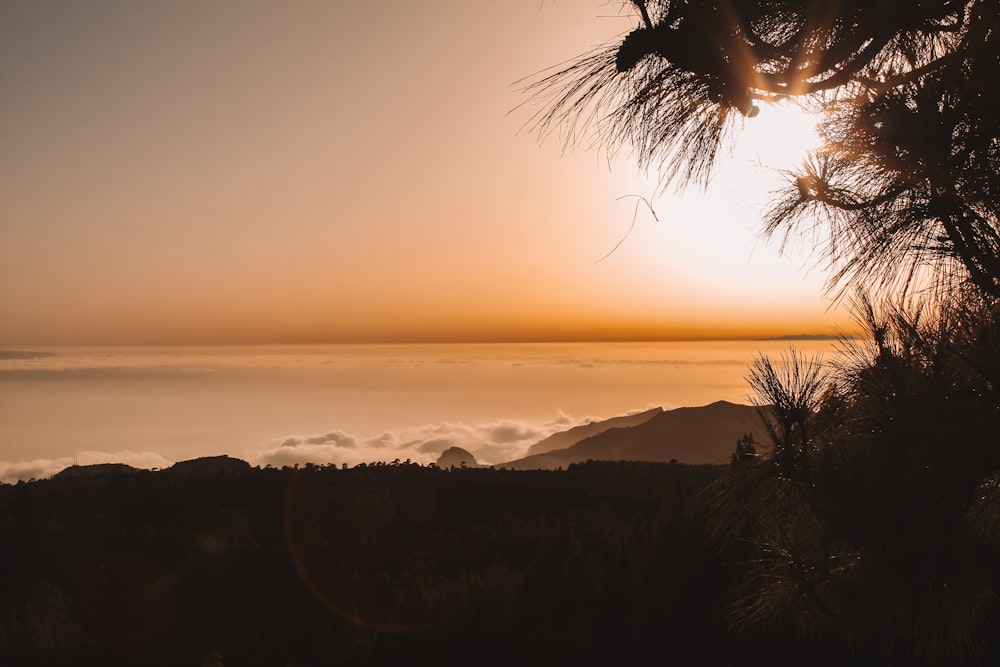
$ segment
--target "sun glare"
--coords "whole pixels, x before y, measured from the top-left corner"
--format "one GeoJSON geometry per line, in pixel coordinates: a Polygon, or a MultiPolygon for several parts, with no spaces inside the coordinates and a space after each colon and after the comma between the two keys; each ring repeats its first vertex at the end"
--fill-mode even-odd
{"type": "Polygon", "coordinates": [[[749,160],[767,169],[776,170],[792,169],[802,163],[807,154],[819,146],[820,140],[817,128],[819,116],[804,109],[793,102],[784,101],[771,104],[762,104],[758,115],[746,120],[737,142],[736,151],[740,160],[749,160]]]}
{"type": "Polygon", "coordinates": [[[788,186],[786,171],[796,171],[810,152],[822,145],[816,124],[822,118],[790,102],[761,105],[760,112],[737,127],[730,150],[722,150],[707,187],[665,188],[657,173],[634,175],[623,169],[618,217],[614,219],[617,237],[609,232],[603,253],[609,268],[620,262],[629,264],[629,275],[645,276],[641,282],[630,285],[628,293],[648,304],[667,298],[678,308],[707,320],[715,318],[719,331],[733,321],[761,327],[780,317],[802,320],[802,315],[822,293],[824,277],[821,272],[809,272],[804,267],[812,267],[811,248],[792,245],[780,248],[761,237],[761,220],[779,190],[788,186]],[[754,309],[743,307],[764,298],[771,304],[768,314],[758,319],[754,309]],[[656,215],[645,206],[645,200],[627,195],[657,193],[647,198],[656,215]],[[782,315],[776,315],[777,304],[784,304],[782,315]]]}

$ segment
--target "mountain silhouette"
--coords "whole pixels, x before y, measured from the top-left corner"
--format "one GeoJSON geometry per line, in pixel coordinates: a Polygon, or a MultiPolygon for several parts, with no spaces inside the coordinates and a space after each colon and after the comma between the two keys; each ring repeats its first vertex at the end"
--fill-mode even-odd
{"type": "Polygon", "coordinates": [[[57,354],[49,352],[21,351],[0,350],[0,360],[32,360],[42,358],[54,357],[57,354]]]}
{"type": "Polygon", "coordinates": [[[611,428],[581,440],[568,447],[535,454],[503,464],[504,467],[516,469],[553,469],[591,460],[627,460],[661,462],[675,460],[686,463],[724,463],[728,461],[737,440],[743,434],[752,433],[758,442],[765,441],[765,432],[760,421],[756,407],[720,401],[702,407],[686,407],[662,412],[634,426],[611,428]]]}
{"type": "Polygon", "coordinates": [[[100,463],[98,464],[80,465],[74,464],[53,475],[53,479],[84,478],[93,478],[119,474],[137,473],[138,469],[123,463],[100,463]]]}
{"type": "Polygon", "coordinates": [[[529,448],[527,453],[529,456],[568,448],[583,440],[597,435],[613,428],[623,428],[637,426],[664,412],[662,407],[657,407],[647,411],[584,424],[553,434],[533,445],[529,448]]]}
{"type": "Polygon", "coordinates": [[[465,467],[470,468],[481,467],[478,463],[473,454],[460,447],[454,446],[447,449],[441,453],[436,462],[437,468],[447,469],[453,467],[465,467]]]}
{"type": "Polygon", "coordinates": [[[234,479],[247,475],[253,468],[245,461],[225,455],[218,456],[209,456],[177,462],[165,471],[172,476],[190,480],[197,479],[234,479]]]}

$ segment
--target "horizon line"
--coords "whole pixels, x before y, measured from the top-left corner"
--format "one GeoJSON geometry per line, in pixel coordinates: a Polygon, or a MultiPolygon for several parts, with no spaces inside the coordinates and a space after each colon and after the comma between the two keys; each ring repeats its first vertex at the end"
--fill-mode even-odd
{"type": "Polygon", "coordinates": [[[313,340],[273,340],[197,341],[67,342],[26,344],[12,343],[0,343],[0,352],[21,352],[35,349],[105,347],[215,347],[345,345],[499,345],[508,344],[633,343],[731,342],[832,341],[857,338],[858,334],[845,332],[836,334],[789,334],[773,336],[690,336],[668,337],[641,336],[627,337],[520,337],[506,338],[450,337],[432,338],[364,338],[313,340]]]}

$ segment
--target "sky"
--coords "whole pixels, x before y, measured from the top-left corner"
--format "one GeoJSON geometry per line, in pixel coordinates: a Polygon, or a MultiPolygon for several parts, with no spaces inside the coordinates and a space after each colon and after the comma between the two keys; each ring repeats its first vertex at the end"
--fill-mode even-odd
{"type": "Polygon", "coordinates": [[[641,172],[627,154],[573,147],[530,130],[534,108],[523,90],[526,78],[628,32],[636,22],[616,1],[508,0],[501,2],[374,0],[363,2],[293,0],[5,1],[0,6],[0,346],[438,341],[511,341],[730,338],[834,333],[850,322],[824,295],[825,273],[803,246],[780,256],[776,243],[760,239],[758,221],[779,168],[798,155],[796,118],[768,108],[752,121],[708,190],[660,191],[656,175],[641,172]],[[637,202],[648,197],[656,216],[637,202]]]}

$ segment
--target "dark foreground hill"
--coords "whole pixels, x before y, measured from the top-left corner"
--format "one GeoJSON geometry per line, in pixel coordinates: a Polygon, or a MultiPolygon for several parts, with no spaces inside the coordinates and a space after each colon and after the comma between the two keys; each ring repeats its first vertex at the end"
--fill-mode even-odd
{"type": "MultiPolygon", "coordinates": [[[[590,460],[617,461],[621,460],[663,462],[674,460],[690,463],[722,463],[728,461],[737,440],[744,434],[751,433],[759,443],[766,441],[756,407],[720,401],[705,406],[678,408],[673,410],[642,413],[641,418],[631,423],[616,423],[561,449],[549,449],[502,465],[514,469],[555,469],[590,460]]],[[[573,432],[568,431],[557,436],[564,436],[573,432]]]]}

